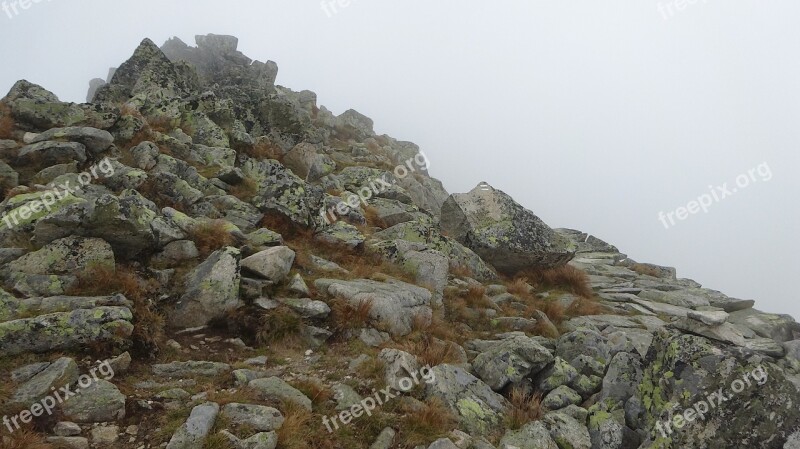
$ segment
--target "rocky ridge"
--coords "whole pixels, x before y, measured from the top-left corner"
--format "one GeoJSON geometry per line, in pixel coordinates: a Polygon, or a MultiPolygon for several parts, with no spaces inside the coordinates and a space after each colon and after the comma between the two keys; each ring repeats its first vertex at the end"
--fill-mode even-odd
{"type": "Polygon", "coordinates": [[[65,103],[42,87],[22,80],[0,102],[0,376],[0,413],[13,418],[65,385],[82,392],[22,429],[9,422],[0,434],[0,447],[24,447],[36,439],[53,447],[194,448],[415,448],[504,449],[800,448],[800,326],[789,316],[759,312],[751,300],[736,299],[677,276],[674,268],[637,262],[597,237],[571,229],[553,229],[506,194],[483,182],[469,193],[450,195],[427,171],[427,157],[416,145],[375,133],[372,120],[352,109],[335,116],[309,91],[296,92],[277,84],[277,63],[253,61],[238,51],[234,36],[197,36],[195,48],[174,37],[160,48],[148,39],[107,80],[93,79],[86,104],[65,103]],[[388,387],[399,393],[366,415],[355,411],[388,387]],[[82,378],[89,374],[105,374],[82,389],[82,378]]]}

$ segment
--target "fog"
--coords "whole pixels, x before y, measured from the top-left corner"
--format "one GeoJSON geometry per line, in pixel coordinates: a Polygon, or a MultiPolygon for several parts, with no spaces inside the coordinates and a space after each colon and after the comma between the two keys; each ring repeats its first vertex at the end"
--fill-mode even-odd
{"type": "Polygon", "coordinates": [[[352,107],[374,119],[376,131],[419,144],[431,162],[431,173],[451,192],[465,192],[483,180],[509,194],[554,227],[577,228],[608,241],[637,261],[676,266],[679,274],[732,296],[757,301],[757,309],[800,316],[791,281],[798,272],[797,205],[800,134],[800,27],[800,2],[788,0],[605,1],[462,1],[308,0],[212,2],[208,1],[40,1],[23,10],[17,1],[0,2],[1,90],[5,93],[17,79],[27,79],[51,90],[63,100],[84,102],[90,78],[101,77],[129,57],[145,36],[160,44],[173,35],[193,45],[195,34],[231,34],[240,37],[239,49],[253,59],[276,61],[280,68],[277,83],[291,88],[315,90],[321,103],[337,114],[352,107]]]}

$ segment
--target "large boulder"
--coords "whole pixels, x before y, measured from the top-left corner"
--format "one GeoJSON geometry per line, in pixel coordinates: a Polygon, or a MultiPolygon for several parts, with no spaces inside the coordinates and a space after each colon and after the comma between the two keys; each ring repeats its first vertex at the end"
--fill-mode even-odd
{"type": "Polygon", "coordinates": [[[412,330],[412,325],[416,318],[429,325],[432,315],[431,303],[432,293],[427,289],[400,281],[391,279],[385,282],[363,279],[349,281],[332,279],[319,279],[314,283],[317,289],[334,297],[342,298],[355,307],[363,303],[371,303],[370,317],[373,321],[387,325],[392,335],[401,336],[409,334],[412,330]]]}
{"type": "Polygon", "coordinates": [[[222,317],[229,311],[239,307],[240,266],[240,251],[232,247],[227,247],[213,253],[187,276],[186,283],[186,290],[169,317],[170,326],[187,328],[206,325],[213,319],[222,317]]]}
{"type": "Polygon", "coordinates": [[[538,373],[553,360],[552,353],[530,338],[522,336],[516,336],[497,343],[489,350],[478,355],[473,362],[474,369],[478,376],[494,390],[499,391],[506,387],[509,383],[517,383],[530,376],[538,373]]]}
{"type": "Polygon", "coordinates": [[[434,381],[426,385],[426,393],[428,397],[440,399],[460,421],[460,428],[474,436],[486,436],[499,430],[503,424],[503,417],[509,405],[507,401],[500,395],[494,392],[489,386],[460,367],[446,364],[442,364],[433,368],[434,381]]]}
{"type": "Polygon", "coordinates": [[[575,247],[571,240],[555,232],[534,214],[517,203],[508,195],[483,183],[466,194],[453,194],[445,202],[441,210],[441,226],[445,233],[474,251],[501,272],[513,274],[524,268],[551,268],[565,264],[574,257],[575,247]]]}

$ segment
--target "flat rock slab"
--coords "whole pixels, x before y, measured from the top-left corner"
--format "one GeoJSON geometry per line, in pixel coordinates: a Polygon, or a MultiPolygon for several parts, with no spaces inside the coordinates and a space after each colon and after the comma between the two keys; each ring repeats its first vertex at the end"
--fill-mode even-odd
{"type": "Polygon", "coordinates": [[[165,449],[193,449],[202,448],[209,434],[213,427],[220,409],[219,405],[215,403],[205,403],[194,408],[186,422],[178,428],[167,445],[165,449]]]}

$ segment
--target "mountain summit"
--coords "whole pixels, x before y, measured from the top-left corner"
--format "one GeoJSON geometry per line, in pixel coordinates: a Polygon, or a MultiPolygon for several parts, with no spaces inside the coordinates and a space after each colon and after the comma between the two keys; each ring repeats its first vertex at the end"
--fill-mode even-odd
{"type": "Polygon", "coordinates": [[[294,449],[306,448],[567,449],[800,448],[800,326],[790,316],[760,313],[752,300],[735,299],[679,276],[674,268],[635,261],[610,244],[584,231],[553,228],[505,193],[483,182],[470,192],[452,195],[428,172],[433,157],[412,143],[375,133],[371,119],[352,109],[337,115],[317,103],[316,93],[279,86],[277,63],[254,61],[238,51],[235,36],[205,35],[193,47],[173,37],[160,48],[147,38],[108,78],[91,80],[87,104],[64,103],[43,87],[21,80],[0,102],[0,377],[0,448],[59,447],[294,449]]]}

